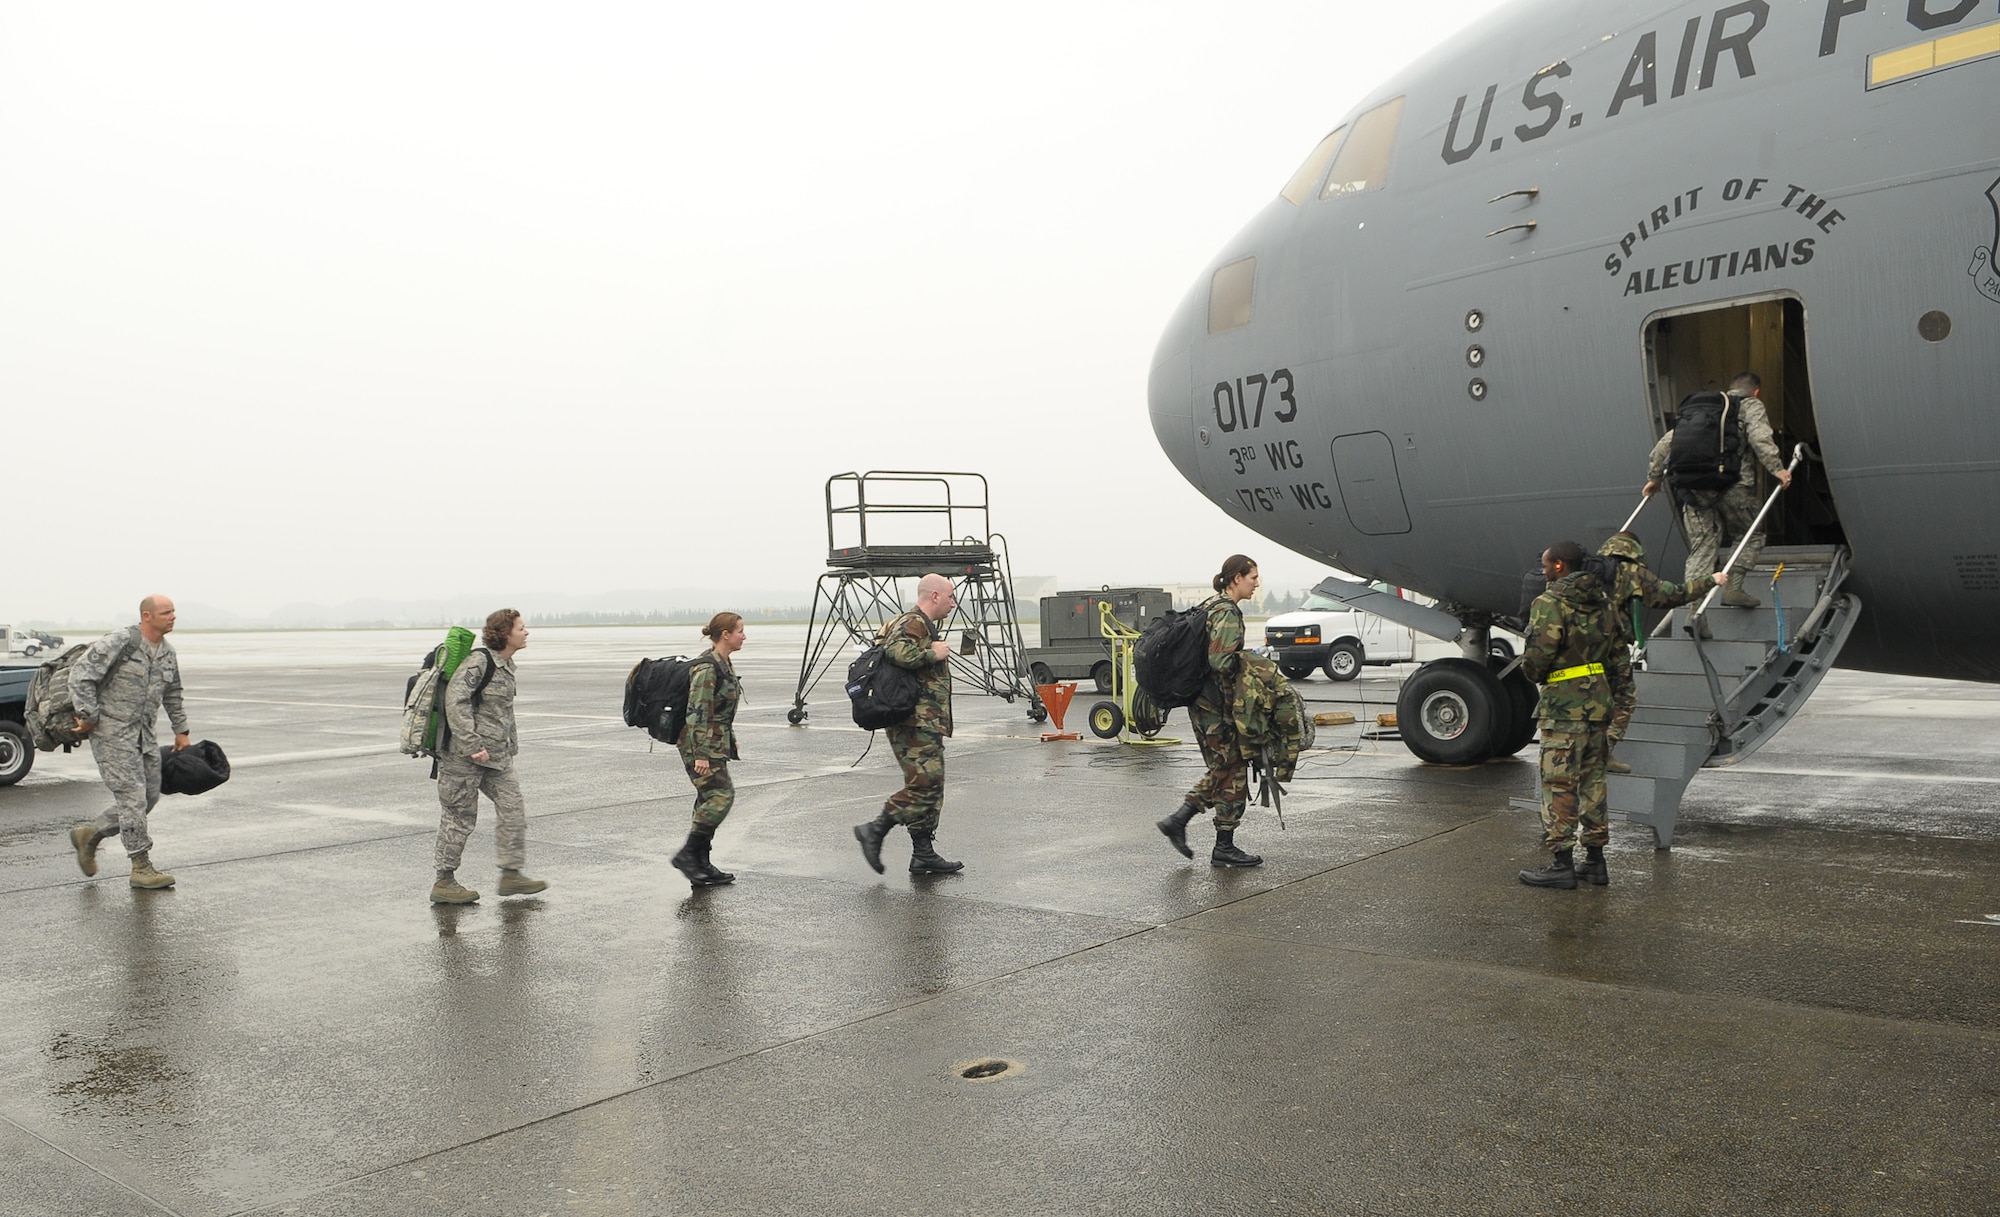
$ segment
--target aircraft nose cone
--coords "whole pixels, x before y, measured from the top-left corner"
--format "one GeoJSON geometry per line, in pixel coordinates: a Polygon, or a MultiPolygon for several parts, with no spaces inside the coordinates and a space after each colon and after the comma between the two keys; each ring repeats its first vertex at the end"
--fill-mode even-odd
{"type": "Polygon", "coordinates": [[[1163,333],[1154,357],[1148,384],[1148,408],[1156,439],[1172,463],[1189,482],[1199,486],[1198,427],[1192,405],[1192,360],[1195,331],[1190,319],[1190,303],[1184,302],[1163,333]]]}

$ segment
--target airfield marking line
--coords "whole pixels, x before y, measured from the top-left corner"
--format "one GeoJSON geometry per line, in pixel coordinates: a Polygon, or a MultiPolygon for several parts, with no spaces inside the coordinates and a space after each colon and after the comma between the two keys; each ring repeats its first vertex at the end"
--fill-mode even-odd
{"type": "Polygon", "coordinates": [[[215,697],[210,696],[185,696],[184,700],[190,702],[224,703],[314,708],[327,708],[394,711],[400,715],[401,705],[308,702],[265,699],[215,697]]]}
{"type": "MultiPolygon", "coordinates": [[[[319,1196],[407,1168],[424,1161],[457,1152],[627,1098],[661,1086],[682,1081],[762,1055],[809,1042],[826,1035],[850,1029],[960,993],[971,991],[1138,936],[1156,932],[1161,926],[1125,921],[1135,928],[1091,944],[938,992],[916,995],[909,1000],[880,1007],[816,1029],[758,1046],[748,1047],[732,1055],[668,1076],[659,1078],[508,1127],[373,1169],[315,1190],[308,1195],[319,1196]]],[[[1066,918],[1087,917],[1106,922],[1120,922],[1126,919],[1028,907],[1028,911],[1066,918]]],[[[294,1204],[305,1197],[295,1196],[245,1211],[245,1215],[272,1210],[281,1204],[294,1204]]],[[[807,882],[853,886],[841,881],[810,876],[795,876],[807,882]]],[[[974,898],[976,903],[991,904],[998,902],[974,898]]],[[[1010,909],[1028,906],[1007,905],[1010,909]]]]}
{"type": "Polygon", "coordinates": [[[1975,784],[2000,785],[2000,777],[1939,775],[1895,772],[1872,772],[1753,766],[1730,766],[1701,770],[1702,773],[1820,777],[1875,781],[1913,781],[1937,784],[1975,784]]]}
{"type": "MultiPolygon", "coordinates": [[[[430,1158],[439,1157],[641,1093],[646,1090],[687,1079],[764,1054],[815,1040],[831,1033],[852,1029],[873,1021],[963,993],[972,992],[1050,965],[1061,963],[1134,938],[1172,928],[1183,928],[1180,923],[1200,913],[1165,923],[1142,923],[1105,915],[1010,904],[983,897],[967,897],[944,892],[930,892],[926,896],[974,904],[995,905],[1063,918],[1086,917],[1106,923],[1124,922],[1134,928],[1079,948],[1047,957],[935,993],[924,994],[762,1046],[747,1048],[726,1058],[599,1097],[563,1111],[551,1113],[453,1145],[357,1175],[312,1193],[318,1195],[406,1168],[430,1158]]],[[[1492,813],[1367,856],[1373,858],[1452,833],[1492,818],[1496,813],[1492,813]]],[[[1315,876],[1304,876],[1212,906],[1217,909],[1279,890],[1315,876]]],[[[813,876],[793,876],[806,882],[852,887],[851,882],[813,876]]],[[[1306,945],[1325,950],[1352,951],[1356,948],[1318,944],[1287,944],[1306,945]]],[[[1365,859],[1358,859],[1314,873],[1317,875],[1343,869],[1365,859]]],[[[1196,933],[1217,933],[1239,937],[1260,937],[1199,929],[1196,933]]],[[[1511,975],[1520,969],[1494,968],[1511,975]]],[[[1481,966],[1458,961],[1455,966],[1481,966]]],[[[1387,958],[1405,959],[1401,956],[1381,956],[1387,958]]]]}
{"type": "Polygon", "coordinates": [[[0,1112],[0,1120],[59,1155],[70,1160],[95,1175],[166,1213],[179,1217],[185,1217],[182,1213],[154,1197],[135,1188],[91,1163],[43,1137],[5,1114],[0,1112]]]}

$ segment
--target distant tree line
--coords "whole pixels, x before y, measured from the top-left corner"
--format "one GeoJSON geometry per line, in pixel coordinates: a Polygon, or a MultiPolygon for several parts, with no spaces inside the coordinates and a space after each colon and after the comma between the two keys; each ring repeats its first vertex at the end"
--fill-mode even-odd
{"type": "MultiPolygon", "coordinates": [[[[533,625],[556,626],[598,626],[705,625],[719,609],[658,609],[646,611],[620,612],[576,611],[545,614],[523,609],[523,615],[533,625]]],[[[806,605],[750,609],[731,608],[750,621],[806,621],[812,609],[806,605]]],[[[476,628],[483,624],[483,617],[456,623],[476,628]]]]}

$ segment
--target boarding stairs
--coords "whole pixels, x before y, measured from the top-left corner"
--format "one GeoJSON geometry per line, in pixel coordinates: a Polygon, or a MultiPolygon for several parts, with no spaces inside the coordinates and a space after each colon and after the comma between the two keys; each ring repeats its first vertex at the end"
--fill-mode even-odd
{"type": "Polygon", "coordinates": [[[1608,775],[1609,810],[1653,829],[1659,848],[1671,848],[1682,795],[1700,769],[1733,766],[1748,757],[1796,714],[1831,667],[1862,610],[1858,597],[1841,589],[1849,567],[1845,546],[1766,547],[1739,585],[1763,603],[1758,609],[1725,607],[1714,594],[1695,604],[1672,610],[1647,636],[1636,676],[1639,705],[1627,733],[1614,754],[1634,772],[1608,775]]]}

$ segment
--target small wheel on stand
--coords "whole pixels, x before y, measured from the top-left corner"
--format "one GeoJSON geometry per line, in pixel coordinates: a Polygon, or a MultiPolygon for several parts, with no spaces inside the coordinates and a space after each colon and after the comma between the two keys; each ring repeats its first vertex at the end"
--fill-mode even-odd
{"type": "Polygon", "coordinates": [[[807,717],[807,711],[802,707],[795,707],[787,712],[786,717],[790,724],[796,726],[801,724],[807,717]]]}

